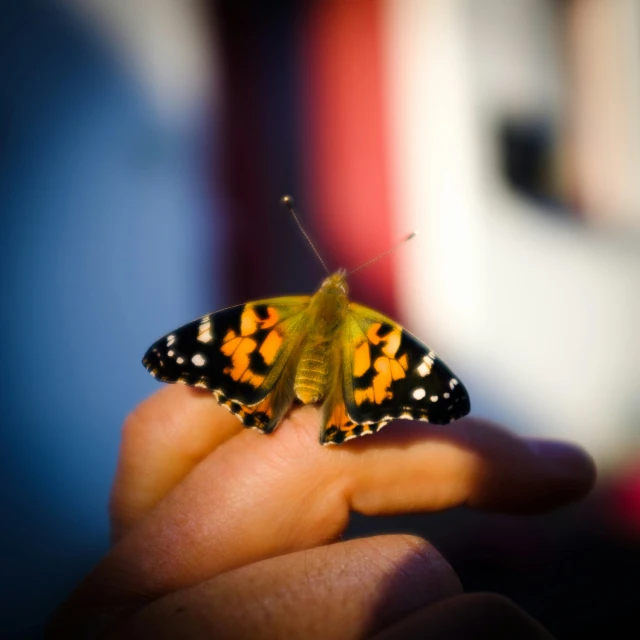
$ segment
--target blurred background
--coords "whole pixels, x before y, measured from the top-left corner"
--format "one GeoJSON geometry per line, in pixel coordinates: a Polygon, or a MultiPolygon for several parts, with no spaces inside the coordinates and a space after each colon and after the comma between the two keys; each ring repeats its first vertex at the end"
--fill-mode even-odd
{"type": "Polygon", "coordinates": [[[143,352],[158,336],[206,312],[257,297],[314,291],[324,273],[278,200],[284,192],[295,195],[300,215],[331,268],[358,266],[416,228],[419,238],[353,277],[351,297],[391,314],[440,352],[469,388],[474,413],[503,422],[521,434],[565,439],[580,443],[596,458],[600,474],[597,490],[581,504],[543,517],[504,517],[461,510],[411,518],[355,518],[347,535],[410,530],[431,539],[452,563],[468,590],[495,590],[512,598],[559,638],[614,637],[638,606],[640,561],[640,105],[640,0],[314,0],[265,3],[152,0],[24,0],[0,6],[0,184],[3,365],[0,369],[3,414],[0,478],[5,504],[0,535],[3,637],[38,637],[49,614],[108,547],[107,504],[123,418],[158,386],[139,363],[143,352]]]}

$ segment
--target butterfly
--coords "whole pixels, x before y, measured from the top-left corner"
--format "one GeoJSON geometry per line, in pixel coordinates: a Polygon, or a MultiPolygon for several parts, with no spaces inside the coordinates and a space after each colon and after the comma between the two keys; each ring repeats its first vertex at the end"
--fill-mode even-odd
{"type": "Polygon", "coordinates": [[[340,270],[325,279],[313,296],[290,296],[258,300],[209,314],[187,324],[156,341],[147,351],[143,359],[144,366],[157,380],[209,389],[219,403],[240,419],[245,426],[266,433],[271,433],[296,401],[306,404],[322,403],[321,445],[339,444],[360,436],[374,433],[396,418],[412,419],[437,424],[446,424],[470,413],[470,400],[464,385],[432,350],[394,321],[378,312],[349,300],[345,270],[340,270]]]}

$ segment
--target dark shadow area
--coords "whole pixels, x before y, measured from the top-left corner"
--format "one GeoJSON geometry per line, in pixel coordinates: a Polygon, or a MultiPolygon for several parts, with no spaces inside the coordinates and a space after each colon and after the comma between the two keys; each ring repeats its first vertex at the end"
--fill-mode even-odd
{"type": "Polygon", "coordinates": [[[620,534],[602,515],[611,497],[605,488],[580,503],[549,514],[521,516],[490,515],[463,507],[442,513],[394,517],[367,517],[354,514],[344,538],[395,533],[409,533],[421,536],[433,544],[454,567],[466,592],[494,592],[506,596],[541,623],[559,640],[585,638],[628,638],[629,629],[634,629],[638,596],[637,576],[640,569],[640,544],[620,534]]]}

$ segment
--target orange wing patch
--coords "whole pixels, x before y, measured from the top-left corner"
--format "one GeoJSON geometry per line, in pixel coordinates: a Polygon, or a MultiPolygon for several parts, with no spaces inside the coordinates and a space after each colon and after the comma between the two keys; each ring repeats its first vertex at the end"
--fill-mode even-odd
{"type": "Polygon", "coordinates": [[[327,417],[326,423],[330,427],[335,427],[341,430],[347,428],[353,424],[347,413],[345,404],[342,401],[333,406],[330,413],[327,417]]]}
{"type": "Polygon", "coordinates": [[[354,397],[355,401],[358,406],[367,401],[371,402],[375,402],[375,392],[374,387],[369,387],[365,389],[356,389],[354,392],[354,397]]]}
{"type": "Polygon", "coordinates": [[[321,436],[321,441],[324,444],[334,444],[339,443],[364,435],[372,433],[373,431],[370,425],[361,425],[352,421],[348,414],[344,402],[336,402],[331,408],[324,420],[325,427],[321,436]]]}
{"type": "Polygon", "coordinates": [[[224,369],[224,373],[230,376],[233,380],[243,382],[250,384],[254,387],[258,387],[265,380],[264,376],[257,375],[252,372],[249,367],[250,363],[250,354],[254,352],[257,346],[257,342],[249,337],[236,336],[234,330],[229,330],[221,347],[221,352],[225,355],[230,357],[232,362],[231,366],[224,369]]]}
{"type": "MultiPolygon", "coordinates": [[[[225,335],[220,349],[223,354],[231,358],[231,366],[224,369],[224,373],[236,381],[247,383],[256,388],[264,382],[265,376],[253,373],[250,368],[250,356],[256,349],[258,345],[257,341],[251,338],[260,330],[273,327],[279,321],[279,315],[274,307],[266,307],[267,318],[260,318],[252,306],[247,305],[242,313],[240,321],[240,335],[230,328],[225,335]]],[[[263,343],[259,351],[267,364],[271,364],[275,359],[278,349],[282,342],[282,336],[273,328],[263,343]]]]}
{"type": "Polygon", "coordinates": [[[242,313],[240,325],[241,329],[241,334],[245,336],[254,334],[258,329],[267,329],[272,327],[279,321],[279,316],[275,308],[271,307],[267,307],[266,312],[268,317],[263,319],[258,316],[253,306],[247,305],[242,313]]]}
{"type": "Polygon", "coordinates": [[[372,344],[377,345],[382,343],[382,350],[390,358],[394,356],[400,346],[401,338],[401,331],[399,328],[395,328],[386,335],[382,336],[377,335],[382,325],[381,323],[374,323],[369,328],[367,332],[367,338],[372,344]]]}
{"type": "Polygon", "coordinates": [[[357,377],[361,376],[369,369],[371,365],[369,343],[364,339],[360,344],[356,346],[354,354],[353,374],[357,377]]]}
{"type": "Polygon", "coordinates": [[[266,364],[270,365],[274,362],[279,349],[284,339],[276,329],[272,329],[267,336],[259,350],[259,352],[262,356],[266,364]]]}
{"type": "MultiPolygon", "coordinates": [[[[373,323],[367,331],[367,339],[370,343],[379,347],[383,355],[376,358],[373,367],[376,372],[373,378],[371,386],[364,389],[356,389],[354,393],[354,399],[357,405],[367,402],[379,404],[393,396],[390,390],[392,382],[404,378],[408,369],[408,362],[407,355],[403,354],[399,359],[395,357],[401,342],[401,332],[400,328],[395,328],[382,337],[377,335],[382,323],[373,323]]],[[[368,342],[364,341],[358,348],[354,362],[354,375],[358,377],[364,374],[369,367],[363,368],[364,363],[370,359],[368,342]],[[359,350],[363,345],[367,347],[366,358],[362,355],[358,361],[359,350]]]]}

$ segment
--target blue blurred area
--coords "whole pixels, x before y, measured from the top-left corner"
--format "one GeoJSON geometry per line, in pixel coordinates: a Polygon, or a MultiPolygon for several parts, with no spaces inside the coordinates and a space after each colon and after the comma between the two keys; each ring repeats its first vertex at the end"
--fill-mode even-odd
{"type": "Polygon", "coordinates": [[[2,149],[0,169],[2,332],[4,337],[1,382],[3,416],[0,471],[5,507],[0,544],[4,590],[0,636],[38,636],[43,623],[59,601],[106,549],[108,541],[107,502],[117,455],[121,424],[128,411],[158,386],[139,363],[148,344],[174,326],[211,309],[220,296],[209,276],[219,257],[216,222],[210,214],[212,194],[202,170],[209,130],[203,117],[162,119],[128,73],[87,27],[45,2],[2,3],[0,10],[0,130],[2,149]]]}

